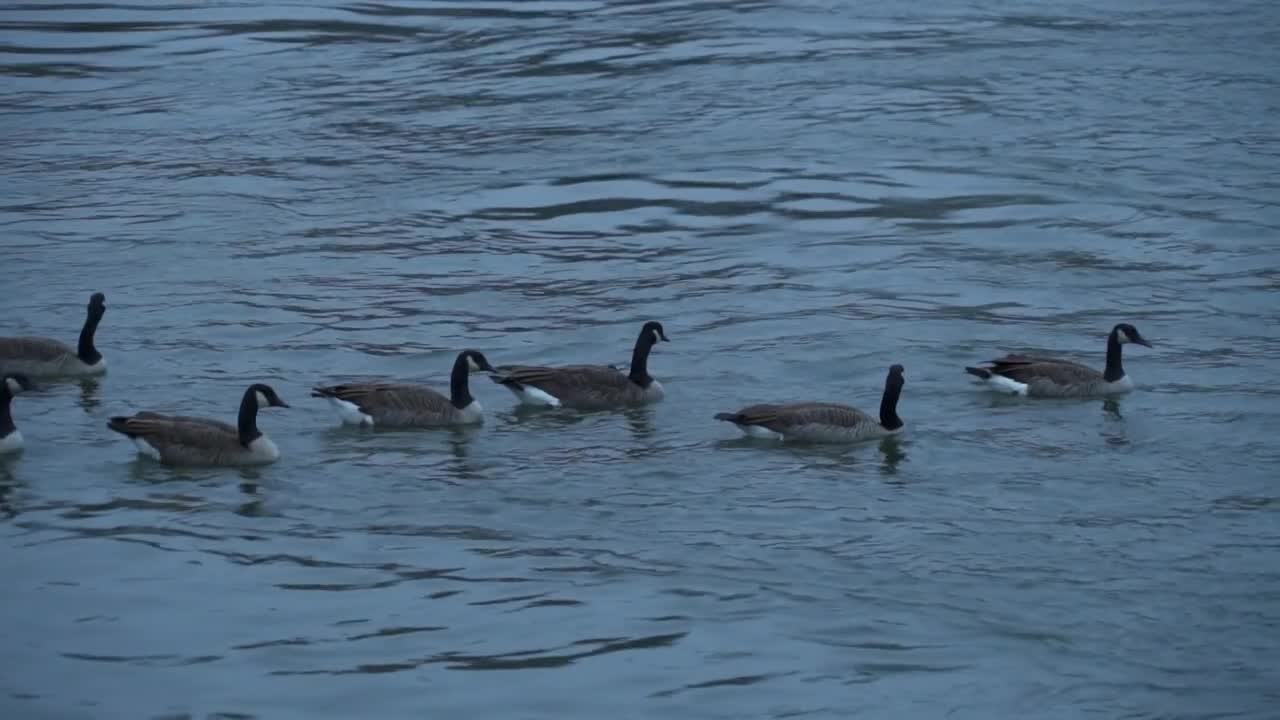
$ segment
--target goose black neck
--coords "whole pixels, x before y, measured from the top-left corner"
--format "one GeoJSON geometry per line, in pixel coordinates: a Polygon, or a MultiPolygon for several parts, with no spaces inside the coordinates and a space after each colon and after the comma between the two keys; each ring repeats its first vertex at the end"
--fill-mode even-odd
{"type": "Polygon", "coordinates": [[[254,440],[262,435],[258,428],[256,423],[259,407],[255,391],[251,388],[244,393],[240,407],[238,417],[238,430],[240,445],[247,447],[254,440]]]}
{"type": "Polygon", "coordinates": [[[460,354],[456,360],[451,374],[450,389],[450,402],[456,408],[461,409],[465,408],[475,400],[469,390],[469,368],[467,356],[460,354]]]}
{"type": "Polygon", "coordinates": [[[91,308],[89,311],[79,337],[77,354],[80,360],[86,364],[93,365],[100,361],[102,357],[96,348],[94,342],[95,333],[103,314],[100,310],[91,308]]]}
{"type": "Polygon", "coordinates": [[[646,388],[652,383],[653,379],[647,372],[647,362],[652,348],[655,342],[654,333],[646,328],[642,330],[635,344],[630,365],[629,379],[641,388],[646,388]]]}
{"type": "Polygon", "coordinates": [[[0,438],[7,436],[16,429],[11,414],[11,406],[12,394],[7,387],[0,383],[0,438]]]}
{"type": "Polygon", "coordinates": [[[889,430],[895,430],[903,426],[903,422],[897,414],[896,410],[903,384],[901,378],[891,377],[886,382],[879,413],[881,426],[889,430]]]}
{"type": "Polygon", "coordinates": [[[1122,344],[1119,339],[1119,332],[1113,329],[1108,338],[1104,379],[1108,382],[1115,382],[1126,376],[1122,364],[1122,344]]]}

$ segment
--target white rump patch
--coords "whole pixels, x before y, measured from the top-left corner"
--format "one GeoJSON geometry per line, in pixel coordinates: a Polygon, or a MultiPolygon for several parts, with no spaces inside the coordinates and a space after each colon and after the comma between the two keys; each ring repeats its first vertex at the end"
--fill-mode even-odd
{"type": "Polygon", "coordinates": [[[144,439],[140,437],[131,438],[139,454],[150,458],[160,462],[161,456],[159,450],[144,439]]]}
{"type": "Polygon", "coordinates": [[[23,391],[22,385],[14,378],[6,378],[6,384],[10,393],[15,395],[23,391]]]}
{"type": "Polygon", "coordinates": [[[1029,390],[1028,385],[997,374],[993,372],[989,378],[985,379],[985,383],[992,389],[1002,393],[1026,396],[1029,390]]]}
{"type": "Polygon", "coordinates": [[[16,429],[1,439],[0,440],[0,454],[18,451],[24,447],[24,440],[21,432],[16,429]]]}
{"type": "Polygon", "coordinates": [[[530,385],[523,385],[520,390],[515,391],[522,404],[543,407],[560,407],[562,404],[560,400],[552,395],[544,391],[530,385]]]}
{"type": "Polygon", "coordinates": [[[334,409],[343,423],[351,425],[366,425],[372,427],[374,424],[374,420],[370,415],[363,412],[358,406],[353,403],[333,397],[326,397],[330,404],[334,409]]]}

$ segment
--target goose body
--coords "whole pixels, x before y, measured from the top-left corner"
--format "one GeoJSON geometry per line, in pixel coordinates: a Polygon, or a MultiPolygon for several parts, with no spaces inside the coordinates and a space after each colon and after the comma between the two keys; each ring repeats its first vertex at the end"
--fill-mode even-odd
{"type": "Polygon", "coordinates": [[[854,407],[848,405],[826,402],[805,402],[785,404],[758,404],[745,407],[735,412],[718,413],[714,419],[733,423],[748,437],[820,443],[854,443],[900,433],[905,426],[896,411],[904,381],[904,368],[896,364],[891,367],[887,376],[878,419],[854,407]]]}
{"type": "Polygon", "coordinates": [[[145,411],[129,416],[112,417],[107,424],[109,428],[132,439],[138,453],[168,465],[235,466],[269,464],[279,459],[280,453],[275,443],[258,429],[256,421],[260,407],[289,407],[269,385],[257,383],[248,387],[243,395],[236,425],[212,419],[145,411]]]}
{"type": "Polygon", "coordinates": [[[24,447],[24,438],[14,423],[11,413],[11,402],[14,396],[31,388],[31,383],[26,377],[20,374],[9,374],[0,379],[0,455],[17,452],[24,447]]]}
{"type": "Polygon", "coordinates": [[[81,331],[77,347],[73,348],[56,339],[40,337],[0,337],[0,374],[22,374],[29,377],[84,376],[100,375],[106,372],[106,361],[93,343],[97,328],[106,310],[104,293],[92,294],[88,305],[86,319],[81,331]]]}
{"type": "Polygon", "coordinates": [[[1054,357],[1018,354],[1011,354],[988,362],[985,366],[965,368],[966,372],[976,377],[991,389],[1002,393],[1035,397],[1055,397],[1060,398],[1105,396],[1127,393],[1134,389],[1134,383],[1124,370],[1122,360],[1123,344],[1132,343],[1152,347],[1133,325],[1122,323],[1115,326],[1108,335],[1105,369],[1101,372],[1083,364],[1054,357]]]}
{"type": "Polygon", "coordinates": [[[429,387],[404,383],[356,383],[314,387],[311,396],[326,399],[344,424],[385,427],[435,427],[477,424],[483,422],[483,408],[469,391],[469,374],[472,370],[493,372],[493,368],[482,353],[474,350],[464,350],[457,355],[451,375],[450,395],[446,396],[429,387]]]}
{"type": "Polygon", "coordinates": [[[634,347],[629,371],[625,373],[611,365],[530,366],[526,365],[500,366],[491,378],[513,393],[522,405],[545,407],[562,407],[583,410],[600,410],[642,405],[658,402],[666,396],[661,383],[648,374],[647,363],[652,347],[660,341],[669,341],[661,324],[651,320],[642,327],[634,347]]]}

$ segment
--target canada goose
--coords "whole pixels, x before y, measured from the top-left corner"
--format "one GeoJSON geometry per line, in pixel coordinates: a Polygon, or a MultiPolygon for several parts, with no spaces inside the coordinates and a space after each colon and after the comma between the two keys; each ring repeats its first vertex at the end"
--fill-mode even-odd
{"type": "Polygon", "coordinates": [[[492,379],[514,393],[522,404],[545,407],[564,407],[585,410],[605,409],[646,404],[660,401],[664,396],[663,386],[647,372],[647,362],[652,347],[659,341],[669,341],[660,322],[650,321],[644,324],[635,343],[629,373],[624,373],[612,365],[575,365],[554,367],[536,366],[500,366],[492,379]]]}
{"type": "Polygon", "coordinates": [[[1017,395],[1041,397],[1084,397],[1127,393],[1135,387],[1132,379],[1125,373],[1122,363],[1122,345],[1130,342],[1149,347],[1153,347],[1132,324],[1121,323],[1114,326],[1108,336],[1105,370],[1101,373],[1085,365],[1061,359],[1041,356],[1012,354],[988,362],[989,367],[965,367],[966,371],[985,382],[988,387],[998,391],[1017,395]]]}
{"type": "Polygon", "coordinates": [[[105,295],[99,291],[91,296],[87,309],[87,316],[79,337],[78,348],[74,350],[59,340],[40,337],[0,337],[0,373],[20,373],[32,377],[71,376],[86,376],[99,375],[106,372],[106,361],[94,345],[95,332],[106,310],[105,295]]]}
{"type": "Polygon", "coordinates": [[[257,428],[257,413],[262,406],[290,408],[268,384],[256,383],[249,386],[244,393],[240,406],[237,427],[217,420],[196,417],[169,415],[146,411],[129,416],[111,417],[108,423],[109,428],[130,438],[141,454],[169,465],[205,465],[234,466],[264,464],[276,461],[280,455],[278,447],[257,428]]]}
{"type": "Polygon", "coordinates": [[[16,427],[11,414],[11,402],[14,396],[33,387],[27,377],[20,374],[11,374],[4,376],[0,385],[0,455],[15,452],[23,448],[24,442],[22,434],[16,427]]]}
{"type": "Polygon", "coordinates": [[[428,387],[412,384],[370,383],[357,383],[315,387],[311,396],[327,399],[345,424],[392,427],[433,427],[474,424],[484,422],[482,405],[471,394],[469,388],[469,374],[471,370],[493,372],[493,368],[483,354],[474,350],[464,350],[458,354],[451,373],[449,398],[428,387]]]}
{"type": "Polygon", "coordinates": [[[715,419],[734,423],[748,437],[830,443],[857,442],[899,433],[905,425],[897,414],[897,406],[904,382],[904,367],[895,363],[889,369],[881,402],[878,421],[863,411],[847,405],[819,402],[809,402],[789,404],[759,404],[746,407],[734,413],[718,413],[715,419]]]}

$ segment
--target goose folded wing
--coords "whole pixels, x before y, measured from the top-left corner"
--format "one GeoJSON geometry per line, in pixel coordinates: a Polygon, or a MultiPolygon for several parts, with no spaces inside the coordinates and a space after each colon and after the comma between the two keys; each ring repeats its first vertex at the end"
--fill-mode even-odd
{"type": "Polygon", "coordinates": [[[217,421],[179,416],[162,416],[154,414],[140,414],[124,421],[117,428],[130,435],[144,438],[156,445],[165,446],[207,447],[212,448],[238,444],[239,439],[237,430],[228,424],[217,421]]]}
{"type": "Polygon", "coordinates": [[[874,421],[869,415],[855,408],[843,405],[827,403],[797,403],[786,405],[766,404],[750,406],[740,411],[738,423],[761,426],[775,431],[781,431],[787,428],[808,425],[821,425],[850,427],[874,421]]]}
{"type": "Polygon", "coordinates": [[[570,365],[557,367],[531,366],[516,366],[500,371],[499,381],[508,381],[526,385],[531,385],[555,393],[553,389],[577,390],[615,386],[625,386],[628,381],[628,376],[614,367],[601,365],[570,365]]]}
{"type": "Polygon", "coordinates": [[[0,357],[18,357],[38,361],[51,361],[73,352],[70,347],[59,341],[47,338],[31,337],[11,337],[9,338],[0,338],[0,357]]]}
{"type": "Polygon", "coordinates": [[[365,412],[374,410],[411,412],[438,411],[449,405],[449,399],[428,387],[411,384],[389,383],[375,383],[377,384],[341,385],[325,389],[325,393],[344,401],[352,403],[365,412]]]}
{"type": "Polygon", "coordinates": [[[1056,382],[1065,384],[1088,382],[1100,376],[1099,372],[1083,364],[1065,360],[1038,356],[1020,355],[1012,355],[993,361],[992,369],[996,373],[1021,383],[1029,383],[1037,379],[1051,379],[1056,382]]]}

